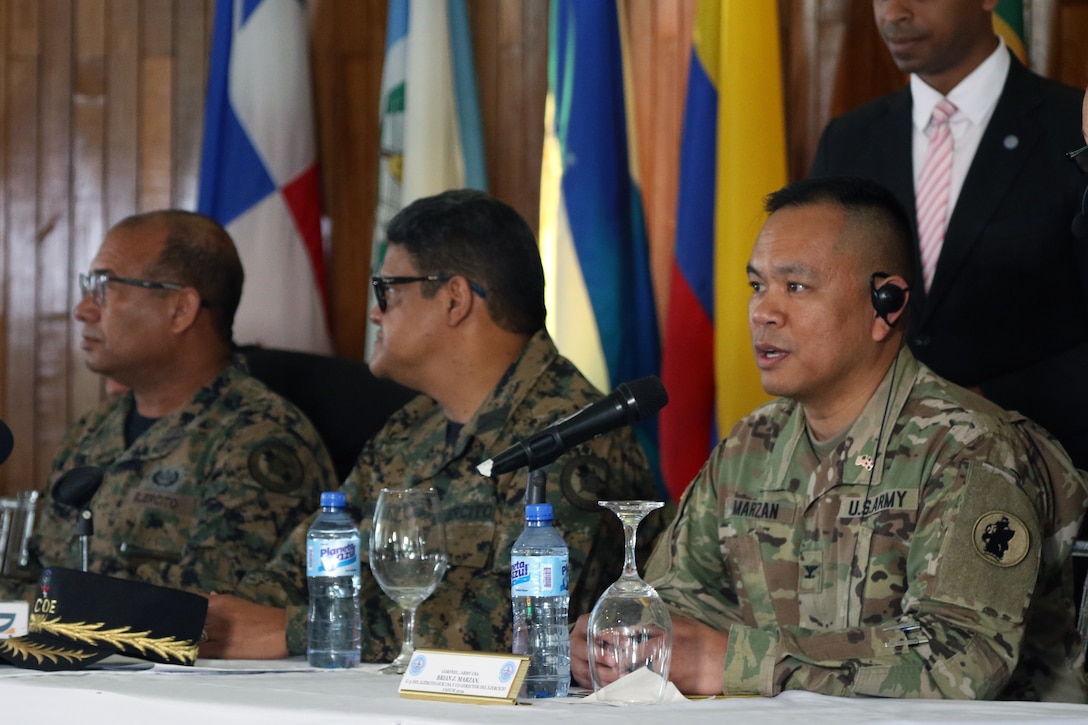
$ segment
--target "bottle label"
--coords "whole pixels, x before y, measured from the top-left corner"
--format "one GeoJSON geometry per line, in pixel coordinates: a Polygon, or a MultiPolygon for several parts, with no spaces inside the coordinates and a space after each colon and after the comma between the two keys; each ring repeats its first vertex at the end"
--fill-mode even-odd
{"type": "Polygon", "coordinates": [[[307,576],[312,577],[316,576],[325,577],[355,576],[360,572],[359,551],[359,540],[350,537],[341,539],[307,540],[307,576]]]}
{"type": "Polygon", "coordinates": [[[512,596],[565,596],[569,594],[569,561],[567,556],[513,556],[512,561],[512,596]]]}

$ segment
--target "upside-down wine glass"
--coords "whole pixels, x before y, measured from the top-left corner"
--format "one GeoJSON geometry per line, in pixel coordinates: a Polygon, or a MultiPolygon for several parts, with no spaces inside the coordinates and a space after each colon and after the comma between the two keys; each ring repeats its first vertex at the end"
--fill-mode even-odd
{"type": "Polygon", "coordinates": [[[625,558],[623,574],[599,598],[590,616],[587,634],[591,680],[598,698],[604,701],[631,703],[658,703],[666,692],[672,649],[672,624],[668,610],[654,588],[640,577],[636,568],[635,549],[637,527],[646,515],[665,504],[657,501],[598,501],[599,505],[609,508],[621,519],[625,535],[625,558]],[[601,688],[644,668],[651,672],[640,672],[641,686],[606,690],[601,688]]]}
{"type": "Polygon", "coordinates": [[[414,651],[414,628],[416,608],[433,593],[446,571],[448,559],[439,498],[433,488],[413,489],[382,489],[376,506],[369,546],[370,564],[374,577],[383,590],[402,610],[403,640],[400,655],[389,665],[379,671],[385,674],[404,674],[414,651]]]}

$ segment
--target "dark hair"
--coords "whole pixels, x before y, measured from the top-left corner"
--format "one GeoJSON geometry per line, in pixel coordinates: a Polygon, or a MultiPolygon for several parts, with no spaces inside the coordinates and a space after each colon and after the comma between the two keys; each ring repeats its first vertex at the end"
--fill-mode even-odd
{"type": "Polygon", "coordinates": [[[867,245],[863,251],[870,255],[876,268],[863,271],[867,278],[873,271],[902,276],[912,286],[915,268],[915,253],[912,230],[909,218],[892,193],[878,183],[866,179],[850,177],[816,177],[793,182],[766,196],[764,203],[765,210],[771,214],[785,208],[801,207],[825,203],[836,205],[843,209],[849,229],[857,233],[867,245]]]}
{"type": "MultiPolygon", "coordinates": [[[[525,220],[510,206],[481,191],[461,189],[448,191],[415,201],[396,214],[387,226],[386,235],[389,245],[402,245],[422,275],[443,274],[463,276],[485,292],[484,301],[494,322],[509,332],[531,334],[544,327],[546,312],[544,300],[544,276],[536,240],[525,220]]],[[[423,294],[433,296],[439,288],[440,282],[424,283],[423,294]]]]}
{"type": "Polygon", "coordinates": [[[119,222],[114,228],[160,225],[167,231],[163,249],[157,260],[144,273],[164,281],[175,282],[196,290],[213,321],[213,325],[223,341],[230,345],[233,337],[233,322],[241,297],[244,280],[244,271],[233,240],[223,226],[210,217],[190,211],[171,209],[133,215],[119,222]]]}

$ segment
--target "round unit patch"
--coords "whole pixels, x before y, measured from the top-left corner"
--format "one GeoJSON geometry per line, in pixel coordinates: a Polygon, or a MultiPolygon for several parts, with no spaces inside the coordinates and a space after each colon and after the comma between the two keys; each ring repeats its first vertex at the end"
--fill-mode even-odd
{"type": "Polygon", "coordinates": [[[253,449],[248,460],[248,466],[251,476],[266,489],[276,493],[287,493],[297,490],[303,483],[303,465],[295,453],[287,444],[276,441],[265,441],[253,449]]]}
{"type": "Polygon", "coordinates": [[[599,500],[607,499],[609,470],[606,463],[598,457],[590,455],[581,455],[573,458],[564,466],[560,475],[560,487],[567,501],[580,510],[598,513],[606,511],[597,504],[599,500]]]}
{"type": "Polygon", "coordinates": [[[992,564],[1003,567],[1012,567],[1024,560],[1030,548],[1030,535],[1027,527],[1019,518],[1007,512],[991,511],[980,516],[973,527],[972,542],[977,553],[985,560],[992,564]]]}

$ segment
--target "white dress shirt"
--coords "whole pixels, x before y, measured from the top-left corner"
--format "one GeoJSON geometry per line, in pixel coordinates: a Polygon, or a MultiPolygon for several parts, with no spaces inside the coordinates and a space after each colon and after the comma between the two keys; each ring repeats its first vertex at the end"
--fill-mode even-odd
{"type": "MultiPolygon", "coordinates": [[[[953,160],[949,202],[949,219],[982,136],[990,120],[1004,86],[1011,63],[1004,41],[999,38],[999,46],[989,57],[948,93],[947,97],[958,109],[949,122],[954,141],[953,160]]],[[[913,130],[912,139],[914,182],[916,189],[930,143],[925,133],[934,108],[943,96],[913,73],[910,79],[913,109],[913,130]]],[[[1005,143],[1016,143],[1015,137],[1010,137],[1005,143]]]]}

